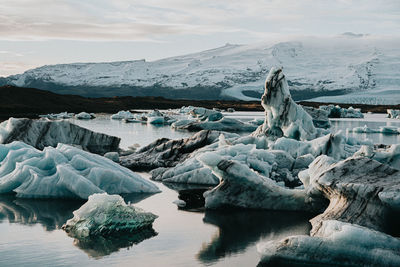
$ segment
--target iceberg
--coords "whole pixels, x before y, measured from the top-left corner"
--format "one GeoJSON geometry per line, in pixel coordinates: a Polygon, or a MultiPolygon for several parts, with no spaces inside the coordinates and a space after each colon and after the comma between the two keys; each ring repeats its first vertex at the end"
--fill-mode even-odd
{"type": "Polygon", "coordinates": [[[160,116],[156,116],[152,117],[148,117],[147,119],[147,123],[152,124],[164,124],[164,117],[160,116]]]}
{"type": "Polygon", "coordinates": [[[362,114],[360,109],[356,109],[350,106],[348,109],[339,107],[341,106],[335,105],[337,106],[331,105],[323,105],[319,107],[319,108],[328,112],[328,117],[331,118],[364,118],[364,115],[362,114]]]}
{"type": "Polygon", "coordinates": [[[115,114],[111,115],[111,117],[110,118],[114,120],[118,120],[129,119],[134,118],[134,115],[129,111],[120,111],[115,114]]]}
{"type": "Polygon", "coordinates": [[[51,147],[47,147],[40,151],[31,146],[19,141],[4,145],[0,145],[0,193],[16,193],[17,197],[28,198],[77,198],[86,199],[91,195],[95,193],[102,193],[106,192],[111,194],[132,193],[155,193],[160,191],[152,182],[144,179],[139,175],[102,156],[96,155],[68,145],[60,144],[55,148],[51,147]]]}
{"type": "Polygon", "coordinates": [[[42,115],[39,115],[40,118],[46,118],[52,120],[69,119],[73,117],[74,115],[74,113],[62,112],[60,113],[54,113],[42,115]]]}
{"type": "Polygon", "coordinates": [[[258,136],[263,135],[280,137],[284,136],[299,140],[309,140],[317,137],[317,131],[313,124],[312,118],[301,106],[296,104],[292,99],[289,90],[286,78],[281,69],[271,68],[265,82],[265,91],[262,97],[261,103],[265,111],[265,122],[252,134],[258,136]]]}
{"type": "Polygon", "coordinates": [[[290,189],[280,186],[273,180],[265,176],[258,175],[246,165],[233,160],[226,160],[212,152],[201,155],[200,159],[205,165],[212,169],[215,174],[219,177],[221,181],[219,185],[210,191],[204,193],[206,209],[216,209],[229,207],[259,209],[280,210],[296,210],[311,211],[320,210],[321,207],[315,207],[304,190],[296,189],[290,189]]]}
{"type": "Polygon", "coordinates": [[[172,129],[184,130],[192,131],[209,130],[221,131],[230,132],[251,132],[258,128],[257,126],[251,123],[246,123],[236,119],[224,117],[218,120],[209,121],[209,120],[205,121],[193,119],[189,119],[179,120],[171,124],[172,129]]]}
{"type": "Polygon", "coordinates": [[[77,119],[84,120],[94,119],[95,118],[95,114],[93,113],[81,112],[75,115],[76,120],[77,119]]]}
{"type": "Polygon", "coordinates": [[[381,126],[377,129],[370,128],[365,125],[362,127],[356,127],[352,129],[348,129],[346,130],[347,132],[360,133],[379,133],[387,135],[391,135],[392,134],[397,135],[395,134],[400,134],[400,129],[399,127],[389,126],[381,126]]]}
{"type": "Polygon", "coordinates": [[[23,118],[11,118],[6,121],[0,123],[0,144],[7,144],[16,141],[22,141],[39,149],[43,149],[48,146],[56,147],[58,143],[61,143],[80,146],[83,149],[98,154],[103,154],[110,151],[117,151],[120,143],[120,138],[100,133],[97,133],[66,121],[35,120],[23,118]]]}
{"type": "Polygon", "coordinates": [[[396,119],[400,119],[400,110],[391,109],[387,109],[388,117],[389,118],[396,119]]]}
{"type": "Polygon", "coordinates": [[[302,106],[302,107],[312,118],[314,126],[318,128],[322,128],[326,129],[331,127],[330,120],[329,122],[328,112],[325,110],[315,108],[307,106],[302,106]]]}
{"type": "Polygon", "coordinates": [[[218,140],[219,132],[204,130],[195,134],[191,137],[177,140],[172,140],[165,138],[159,139],[148,145],[129,155],[119,157],[121,165],[131,169],[153,169],[161,167],[172,167],[189,157],[191,153],[198,149],[208,145],[218,140]]]}
{"type": "Polygon", "coordinates": [[[73,212],[74,217],[66,222],[62,227],[70,236],[78,238],[78,239],[96,236],[109,236],[139,232],[139,231],[152,228],[152,225],[157,216],[149,212],[146,212],[139,208],[126,204],[122,197],[118,195],[109,195],[106,193],[101,194],[94,194],[88,197],[88,201],[77,210],[73,212]]]}
{"type": "Polygon", "coordinates": [[[337,220],[356,224],[380,231],[385,231],[387,227],[387,222],[396,217],[396,210],[400,210],[400,203],[399,199],[400,191],[399,183],[400,177],[400,171],[367,157],[359,156],[354,156],[338,162],[328,156],[324,155],[316,158],[310,165],[309,169],[300,175],[303,181],[306,186],[306,190],[315,194],[319,193],[329,200],[330,204],[324,212],[311,220],[312,226],[312,234],[319,230],[324,220],[337,220]]]}
{"type": "Polygon", "coordinates": [[[258,266],[400,266],[400,239],[393,237],[392,236],[357,225],[333,220],[327,220],[322,223],[321,230],[314,236],[291,236],[281,240],[276,240],[258,244],[257,248],[262,257],[258,266]]]}

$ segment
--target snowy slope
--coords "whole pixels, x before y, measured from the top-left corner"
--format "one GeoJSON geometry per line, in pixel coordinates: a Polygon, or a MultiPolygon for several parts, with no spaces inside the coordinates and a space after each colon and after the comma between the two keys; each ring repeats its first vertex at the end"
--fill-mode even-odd
{"type": "Polygon", "coordinates": [[[149,62],[144,60],[104,63],[82,63],[45,66],[26,71],[25,73],[4,78],[0,82],[25,87],[34,87],[61,93],[73,93],[88,96],[145,95],[158,95],[173,98],[235,98],[245,100],[258,100],[263,90],[263,83],[271,66],[283,67],[289,81],[290,88],[295,99],[308,99],[321,96],[318,100],[330,101],[333,94],[341,103],[349,98],[336,96],[351,93],[357,96],[351,101],[362,102],[391,102],[400,103],[399,89],[400,83],[400,41],[372,37],[352,38],[343,35],[329,38],[309,38],[277,43],[245,45],[234,45],[228,44],[222,47],[197,53],[149,62]],[[375,96],[387,95],[388,97],[370,99],[369,91],[375,92],[375,96]],[[367,96],[366,100],[359,96],[367,96]]]}

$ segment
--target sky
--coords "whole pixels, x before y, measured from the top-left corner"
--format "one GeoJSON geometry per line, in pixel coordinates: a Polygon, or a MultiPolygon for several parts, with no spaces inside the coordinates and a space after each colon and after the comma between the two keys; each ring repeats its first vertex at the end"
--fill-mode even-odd
{"type": "Polygon", "coordinates": [[[380,36],[400,36],[400,0],[234,0],[109,0],[0,0],[0,77],[23,72],[28,69],[48,64],[83,62],[121,61],[143,59],[152,60],[195,52],[222,46],[227,43],[244,44],[268,41],[275,41],[302,36],[332,36],[347,32],[380,36]]]}

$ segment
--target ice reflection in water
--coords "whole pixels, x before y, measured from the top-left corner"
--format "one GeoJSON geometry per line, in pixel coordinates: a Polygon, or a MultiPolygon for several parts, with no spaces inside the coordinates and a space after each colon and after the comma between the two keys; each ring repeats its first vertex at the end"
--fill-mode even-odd
{"type": "MultiPolygon", "coordinates": [[[[28,225],[39,224],[43,226],[46,231],[51,231],[61,229],[62,225],[69,219],[73,217],[73,211],[78,209],[86,202],[81,200],[44,199],[26,199],[16,198],[15,195],[0,195],[0,221],[8,220],[9,223],[15,223],[23,225],[28,225]]],[[[152,229],[146,229],[137,233],[129,234],[129,235],[105,237],[100,236],[82,239],[74,239],[73,244],[83,250],[89,256],[98,259],[117,251],[121,248],[125,248],[130,247],[158,234],[152,229]]],[[[153,194],[127,194],[123,196],[126,202],[137,203],[153,194]]]]}
{"type": "Polygon", "coordinates": [[[311,226],[308,221],[313,215],[297,212],[292,212],[245,210],[213,211],[207,210],[203,219],[204,223],[217,226],[218,230],[209,243],[201,249],[197,256],[197,258],[206,264],[209,264],[231,255],[241,253],[249,246],[254,245],[261,240],[273,240],[287,235],[300,234],[308,234],[311,228],[311,226]]]}

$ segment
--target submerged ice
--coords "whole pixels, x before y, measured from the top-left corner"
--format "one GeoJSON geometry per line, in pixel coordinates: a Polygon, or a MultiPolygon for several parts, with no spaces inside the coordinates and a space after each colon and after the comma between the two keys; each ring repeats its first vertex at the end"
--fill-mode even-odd
{"type": "Polygon", "coordinates": [[[139,175],[102,156],[96,155],[68,145],[62,144],[58,144],[56,148],[51,147],[47,147],[40,151],[33,147],[22,142],[17,141],[4,145],[0,145],[0,193],[9,193],[16,192],[18,197],[31,198],[78,198],[87,199],[91,194],[107,192],[111,194],[130,193],[136,192],[145,193],[152,193],[159,192],[158,188],[152,183],[144,179],[139,175]]]}

